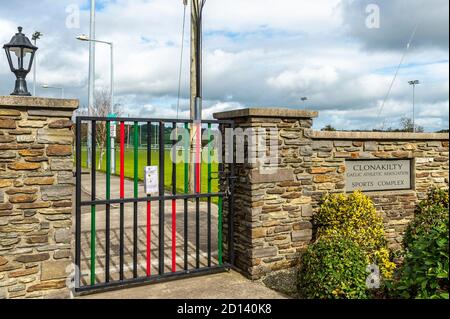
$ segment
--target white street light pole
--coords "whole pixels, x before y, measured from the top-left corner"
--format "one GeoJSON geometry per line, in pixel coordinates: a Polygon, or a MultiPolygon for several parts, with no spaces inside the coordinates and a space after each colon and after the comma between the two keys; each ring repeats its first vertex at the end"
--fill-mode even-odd
{"type": "Polygon", "coordinates": [[[48,89],[56,89],[61,91],[61,99],[64,99],[64,88],[62,87],[52,86],[45,84],[41,86],[43,87],[41,88],[48,89]]]}
{"type": "MultiPolygon", "coordinates": [[[[85,35],[82,35],[77,37],[78,40],[91,42],[95,42],[110,45],[110,114],[114,114],[114,58],[114,47],[113,42],[104,41],[92,39],[85,35]]],[[[115,158],[115,141],[114,137],[111,137],[111,168],[113,175],[116,171],[115,158]]]]}
{"type": "Polygon", "coordinates": [[[414,134],[416,132],[415,119],[415,86],[420,84],[420,81],[418,80],[413,80],[408,82],[413,88],[413,120],[412,118],[413,124],[413,130],[414,134]]]}

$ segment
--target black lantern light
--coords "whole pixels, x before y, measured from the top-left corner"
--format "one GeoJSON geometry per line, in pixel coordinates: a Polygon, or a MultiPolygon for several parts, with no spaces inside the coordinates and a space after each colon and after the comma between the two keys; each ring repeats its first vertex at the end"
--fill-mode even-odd
{"type": "Polygon", "coordinates": [[[38,48],[32,44],[28,38],[22,33],[22,27],[18,27],[19,32],[15,34],[9,43],[4,45],[3,48],[5,49],[11,71],[15,74],[16,78],[15,88],[13,93],[11,95],[27,96],[31,96],[27,89],[26,78],[27,74],[30,72],[34,58],[35,53],[38,48]]]}

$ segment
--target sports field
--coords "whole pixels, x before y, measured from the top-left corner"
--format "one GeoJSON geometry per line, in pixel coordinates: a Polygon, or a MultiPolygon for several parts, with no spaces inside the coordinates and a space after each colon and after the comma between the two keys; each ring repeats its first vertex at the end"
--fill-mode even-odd
{"type": "MultiPolygon", "coordinates": [[[[172,163],[170,150],[165,150],[165,156],[164,171],[165,187],[168,191],[172,189],[172,163]]],[[[134,148],[130,147],[125,149],[125,155],[124,159],[125,163],[125,178],[134,178],[134,148]]],[[[185,166],[183,162],[176,165],[176,185],[177,193],[184,194],[185,186],[185,166]]],[[[138,150],[138,176],[139,180],[143,180],[144,174],[144,169],[147,164],[147,150],[143,148],[138,150]]],[[[201,163],[201,191],[206,193],[208,190],[208,163],[201,163]]],[[[211,164],[212,177],[211,184],[212,188],[212,192],[218,192],[218,182],[217,178],[218,166],[217,162],[211,164]]],[[[151,162],[152,166],[159,166],[159,151],[154,149],[151,153],[151,162]]],[[[116,157],[116,175],[119,175],[120,163],[119,150],[117,147],[115,151],[116,157]]],[[[83,148],[82,153],[82,167],[87,168],[87,152],[86,148],[83,148]]],[[[100,171],[106,172],[106,153],[103,157],[100,171]]],[[[96,163],[97,168],[100,158],[100,150],[97,150],[96,163]]]]}

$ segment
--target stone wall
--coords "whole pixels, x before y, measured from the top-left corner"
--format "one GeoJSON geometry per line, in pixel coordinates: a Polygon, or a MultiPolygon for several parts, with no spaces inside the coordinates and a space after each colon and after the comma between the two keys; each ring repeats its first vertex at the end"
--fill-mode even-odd
{"type": "Polygon", "coordinates": [[[71,232],[72,196],[74,189],[72,149],[74,144],[71,119],[73,112],[78,106],[78,100],[65,100],[9,96],[0,98],[0,298],[40,298],[44,297],[59,298],[69,297],[69,291],[66,287],[66,268],[71,262],[71,232]]]}
{"type": "Polygon", "coordinates": [[[313,164],[311,171],[313,183],[313,207],[316,209],[322,195],[326,192],[345,192],[345,159],[412,159],[415,172],[412,190],[396,191],[367,192],[374,202],[378,212],[382,214],[385,225],[385,230],[389,247],[393,250],[401,249],[402,238],[408,224],[414,217],[414,212],[417,202],[425,197],[430,187],[447,188],[449,183],[449,146],[448,135],[442,134],[423,134],[387,133],[366,133],[332,132],[317,132],[311,131],[306,133],[313,139],[311,153],[310,153],[313,164]]]}
{"type": "MultiPolygon", "coordinates": [[[[305,136],[304,132],[312,127],[312,118],[317,116],[316,112],[274,109],[247,109],[243,110],[214,114],[217,119],[234,119],[236,127],[245,129],[252,128],[278,129],[279,134],[275,136],[268,135],[267,139],[275,138],[279,144],[279,168],[276,174],[264,174],[257,165],[248,163],[248,153],[245,157],[245,163],[236,163],[235,170],[237,177],[235,184],[235,232],[234,236],[235,256],[235,265],[242,270],[252,279],[259,279],[271,272],[292,267],[297,264],[299,254],[307,247],[312,237],[312,225],[311,220],[313,213],[310,194],[312,190],[312,176],[308,171],[313,164],[309,153],[312,147],[312,141],[310,137],[305,136]]],[[[224,225],[228,224],[228,214],[224,215],[224,225]]],[[[227,257],[227,241],[224,245],[225,257],[227,257]]]]}
{"type": "MultiPolygon", "coordinates": [[[[262,175],[258,165],[247,163],[248,156],[246,152],[246,163],[236,164],[235,215],[235,231],[234,238],[236,266],[252,279],[270,278],[267,282],[283,282],[283,276],[278,276],[277,271],[291,268],[298,264],[299,258],[312,239],[313,231],[312,219],[322,195],[328,192],[345,192],[345,159],[383,159],[387,158],[406,159],[414,159],[415,173],[414,189],[403,191],[388,191],[367,193],[374,201],[379,212],[383,215],[386,227],[387,238],[392,249],[400,248],[401,239],[408,222],[412,219],[416,202],[425,196],[428,189],[433,186],[448,188],[448,134],[376,133],[350,132],[316,132],[311,129],[316,112],[281,109],[246,109],[215,114],[216,119],[234,119],[238,128],[278,128],[277,136],[268,136],[267,139],[277,139],[279,147],[279,168],[276,174],[262,175]]],[[[295,291],[295,287],[285,288],[285,292],[295,291]]],[[[295,278],[284,281],[295,284],[295,278]]],[[[288,276],[295,276],[295,272],[291,272],[288,276]]]]}

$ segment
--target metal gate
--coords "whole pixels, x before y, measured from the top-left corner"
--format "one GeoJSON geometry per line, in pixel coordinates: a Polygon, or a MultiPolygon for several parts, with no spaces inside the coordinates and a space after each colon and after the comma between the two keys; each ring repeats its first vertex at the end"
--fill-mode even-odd
{"type": "Polygon", "coordinates": [[[220,152],[221,163],[212,163],[212,130],[234,129],[234,121],[204,121],[200,124],[187,120],[179,120],[136,118],[109,118],[80,116],[76,120],[76,208],[75,233],[76,239],[75,262],[77,269],[75,291],[81,293],[137,284],[154,282],[188,276],[218,272],[230,268],[234,257],[233,236],[234,178],[234,155],[231,163],[224,163],[225,152],[220,152]],[[200,147],[202,138],[197,138],[198,146],[195,151],[195,190],[191,192],[188,182],[190,165],[186,162],[192,156],[190,145],[180,146],[179,140],[170,140],[170,130],[183,130],[189,134],[196,124],[199,132],[207,133],[207,146],[200,147]],[[142,178],[145,166],[158,166],[159,189],[157,194],[143,194],[142,178]],[[83,144],[91,138],[91,169],[86,169],[87,151],[83,144]],[[180,155],[184,156],[184,163],[177,163],[170,160],[170,155],[180,155]],[[91,126],[91,137],[85,134],[87,125],[91,126]],[[201,161],[206,148],[207,162],[201,161]],[[114,161],[116,170],[112,172],[111,165],[114,161]]]}

